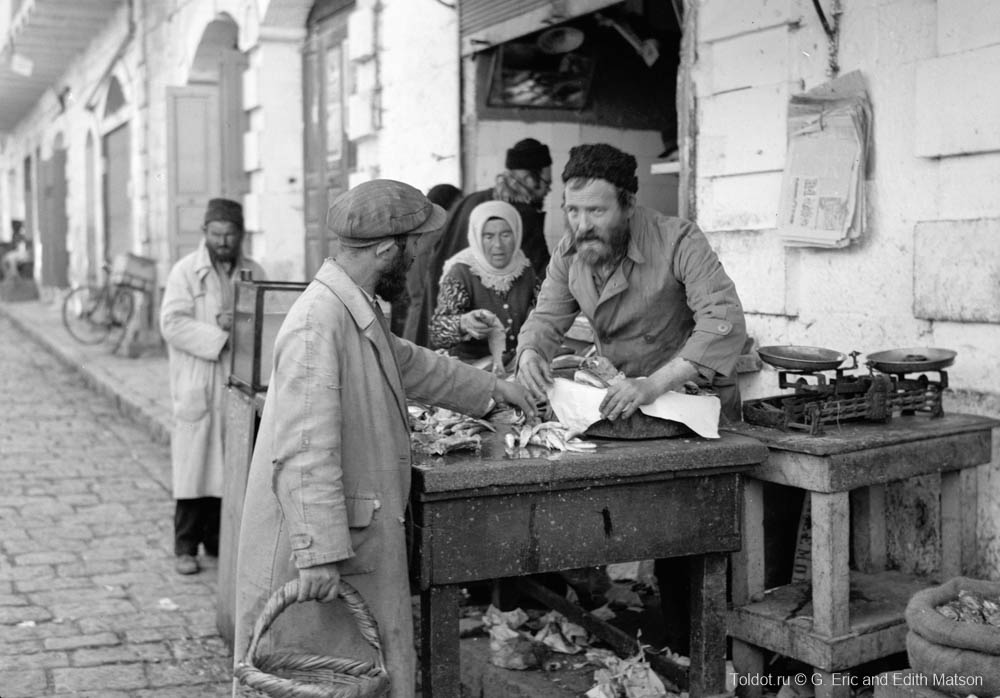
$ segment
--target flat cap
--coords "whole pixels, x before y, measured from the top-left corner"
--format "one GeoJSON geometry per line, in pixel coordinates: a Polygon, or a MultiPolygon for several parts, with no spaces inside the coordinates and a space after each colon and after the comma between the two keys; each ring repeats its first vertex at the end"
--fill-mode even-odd
{"type": "Polygon", "coordinates": [[[342,244],[349,247],[367,247],[389,237],[401,235],[415,235],[439,230],[444,224],[446,215],[443,209],[430,201],[418,189],[402,182],[386,179],[376,179],[358,185],[336,198],[327,212],[326,226],[328,231],[336,235],[342,244]]]}

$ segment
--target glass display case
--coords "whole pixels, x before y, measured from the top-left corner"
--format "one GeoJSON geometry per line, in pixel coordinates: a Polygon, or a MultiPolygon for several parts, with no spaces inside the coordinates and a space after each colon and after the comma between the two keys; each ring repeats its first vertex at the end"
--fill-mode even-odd
{"type": "Polygon", "coordinates": [[[235,283],[234,314],[230,338],[231,354],[231,367],[230,384],[250,392],[266,391],[272,366],[274,342],[278,331],[289,309],[308,284],[303,282],[277,282],[242,279],[235,283]]]}

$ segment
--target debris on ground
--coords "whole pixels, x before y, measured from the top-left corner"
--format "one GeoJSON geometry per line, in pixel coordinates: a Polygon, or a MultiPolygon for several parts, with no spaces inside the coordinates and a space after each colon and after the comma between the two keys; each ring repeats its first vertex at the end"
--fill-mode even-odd
{"type": "Polygon", "coordinates": [[[661,698],[678,695],[669,692],[660,677],[655,673],[645,657],[644,650],[640,644],[640,651],[635,655],[623,660],[610,650],[596,649],[588,650],[586,656],[589,661],[601,667],[594,672],[595,685],[585,694],[587,698],[661,698]]]}

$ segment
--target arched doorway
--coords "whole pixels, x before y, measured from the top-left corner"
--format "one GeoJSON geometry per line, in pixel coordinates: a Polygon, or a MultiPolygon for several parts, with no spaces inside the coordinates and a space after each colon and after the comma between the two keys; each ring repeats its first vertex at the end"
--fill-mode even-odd
{"type": "Polygon", "coordinates": [[[167,88],[168,125],[168,170],[170,174],[168,192],[171,262],[196,248],[201,238],[201,218],[207,199],[221,197],[240,200],[247,190],[247,180],[243,165],[242,145],[246,127],[241,88],[247,58],[237,49],[239,26],[227,15],[221,15],[206,26],[192,64],[187,85],[167,88]]]}
{"type": "Polygon", "coordinates": [[[69,260],[67,246],[68,221],[66,202],[67,191],[66,166],[67,154],[61,133],[54,141],[50,159],[42,160],[39,170],[38,232],[41,245],[41,285],[68,288],[68,272],[69,260]]]}
{"type": "Polygon", "coordinates": [[[85,280],[86,284],[93,284],[98,282],[98,253],[97,244],[98,232],[97,209],[97,169],[95,140],[93,132],[88,132],[85,147],[85,221],[86,243],[85,251],[86,257],[84,264],[85,280]]]}
{"type": "Polygon", "coordinates": [[[103,205],[104,253],[105,260],[111,261],[116,255],[131,251],[133,239],[131,193],[131,132],[130,125],[124,114],[126,102],[122,86],[117,77],[112,77],[109,82],[105,99],[102,120],[107,130],[101,138],[101,151],[103,166],[102,196],[103,205]]]}

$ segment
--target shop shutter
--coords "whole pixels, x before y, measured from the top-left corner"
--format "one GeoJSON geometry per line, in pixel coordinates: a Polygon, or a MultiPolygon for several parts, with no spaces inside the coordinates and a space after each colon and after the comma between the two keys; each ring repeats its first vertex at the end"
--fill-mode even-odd
{"type": "Polygon", "coordinates": [[[622,0],[459,0],[459,23],[461,38],[462,54],[469,54],[574,18],[620,3],[622,0]]]}
{"type": "Polygon", "coordinates": [[[510,20],[531,11],[551,5],[550,0],[466,0],[461,3],[460,28],[463,34],[472,34],[483,30],[505,21],[510,20]]]}

